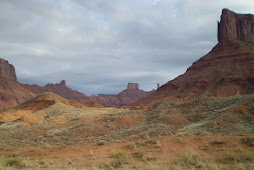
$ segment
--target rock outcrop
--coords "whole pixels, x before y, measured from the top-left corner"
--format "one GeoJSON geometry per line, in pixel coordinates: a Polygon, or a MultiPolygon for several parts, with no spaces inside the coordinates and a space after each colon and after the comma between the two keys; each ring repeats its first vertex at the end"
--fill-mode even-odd
{"type": "Polygon", "coordinates": [[[221,97],[236,96],[254,93],[254,50],[252,25],[253,25],[254,16],[249,14],[250,15],[237,14],[224,8],[219,26],[218,35],[219,43],[206,55],[195,62],[187,70],[184,74],[179,76],[173,80],[160,87],[155,93],[148,96],[135,103],[134,105],[141,106],[156,102],[165,101],[181,101],[199,97],[221,97]]]}
{"type": "Polygon", "coordinates": [[[225,42],[235,40],[239,40],[244,41],[250,43],[254,43],[254,15],[250,14],[238,14],[227,9],[223,9],[220,22],[218,22],[218,41],[222,43],[225,42]]]}
{"type": "Polygon", "coordinates": [[[9,64],[9,62],[5,60],[0,58],[0,76],[3,77],[9,78],[15,81],[17,81],[17,79],[15,69],[13,65],[9,64]]]}
{"type": "Polygon", "coordinates": [[[48,84],[43,87],[36,85],[34,85],[24,84],[23,87],[28,90],[37,95],[41,94],[45,92],[52,92],[58,95],[67,99],[74,100],[80,102],[88,102],[90,101],[88,97],[84,94],[76,90],[74,90],[66,86],[66,82],[67,81],[63,80],[59,83],[54,84],[50,83],[48,84]]]}
{"type": "Polygon", "coordinates": [[[9,64],[9,62],[3,59],[0,59],[0,109],[8,108],[12,106],[14,106],[23,102],[35,96],[35,94],[34,94],[28,90],[25,89],[22,85],[23,84],[18,83],[17,80],[15,69],[13,65],[9,64]]]}
{"type": "Polygon", "coordinates": [[[130,89],[139,90],[139,84],[137,83],[128,83],[127,89],[130,89]]]}
{"type": "Polygon", "coordinates": [[[124,90],[117,95],[117,99],[118,97],[119,99],[122,103],[121,104],[122,106],[127,105],[129,105],[149,95],[150,94],[151,94],[155,91],[148,91],[150,92],[144,91],[139,89],[139,84],[137,83],[128,83],[127,89],[124,90]]]}

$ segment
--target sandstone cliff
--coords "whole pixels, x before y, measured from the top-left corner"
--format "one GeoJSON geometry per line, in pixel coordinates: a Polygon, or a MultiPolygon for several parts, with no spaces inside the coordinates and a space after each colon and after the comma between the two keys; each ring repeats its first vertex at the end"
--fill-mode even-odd
{"type": "Polygon", "coordinates": [[[234,12],[227,9],[223,9],[220,22],[218,22],[218,41],[221,42],[225,42],[233,40],[239,40],[251,43],[254,43],[254,15],[250,14],[238,14],[234,12]]]}
{"type": "Polygon", "coordinates": [[[253,34],[252,27],[254,19],[254,15],[249,15],[237,14],[224,8],[219,25],[218,34],[219,43],[206,55],[195,62],[187,70],[184,74],[167,83],[158,89],[155,93],[144,98],[134,104],[140,106],[159,101],[181,101],[196,97],[208,97],[212,96],[219,97],[226,97],[254,93],[254,53],[253,34]]]}
{"type": "Polygon", "coordinates": [[[5,60],[0,58],[0,77],[4,77],[9,78],[13,80],[17,81],[17,79],[14,66],[8,63],[9,62],[5,60]]]}
{"type": "Polygon", "coordinates": [[[33,97],[36,95],[22,87],[22,84],[18,83],[17,80],[17,79],[14,66],[8,63],[9,62],[3,59],[0,59],[0,109],[3,108],[8,108],[15,105],[20,104],[20,103],[33,97]]]}
{"type": "Polygon", "coordinates": [[[127,88],[127,89],[131,90],[129,89],[138,90],[139,90],[139,84],[137,83],[128,83],[127,88]]]}

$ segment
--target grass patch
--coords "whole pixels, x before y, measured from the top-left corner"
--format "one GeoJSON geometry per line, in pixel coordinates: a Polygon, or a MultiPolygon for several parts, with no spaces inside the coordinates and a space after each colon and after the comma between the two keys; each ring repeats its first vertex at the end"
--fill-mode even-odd
{"type": "Polygon", "coordinates": [[[245,150],[247,151],[243,151],[242,156],[242,160],[246,162],[253,162],[254,160],[254,152],[253,151],[245,150]]]}
{"type": "Polygon", "coordinates": [[[7,168],[7,167],[20,169],[23,168],[28,168],[31,166],[26,162],[28,161],[25,161],[23,157],[18,156],[16,157],[0,157],[0,162],[2,166],[7,168]]]}
{"type": "Polygon", "coordinates": [[[239,156],[238,152],[239,152],[237,148],[229,148],[225,150],[225,161],[228,162],[235,162],[239,161],[239,156]]]}
{"type": "Polygon", "coordinates": [[[229,163],[244,163],[253,162],[254,160],[254,152],[249,150],[245,150],[243,151],[237,148],[230,148],[226,150],[225,151],[225,156],[223,160],[224,162],[229,163]]]}
{"type": "Polygon", "coordinates": [[[183,152],[185,153],[180,153],[180,157],[179,161],[183,164],[190,165],[194,165],[198,164],[201,160],[201,158],[199,154],[197,153],[187,152],[183,152]]]}
{"type": "Polygon", "coordinates": [[[115,160],[111,162],[106,164],[104,168],[109,169],[114,169],[123,168],[124,166],[124,164],[128,164],[132,162],[133,162],[133,160],[132,156],[124,153],[123,151],[119,150],[114,150],[110,151],[110,153],[111,157],[115,159],[115,160]]]}
{"type": "Polygon", "coordinates": [[[204,169],[205,165],[201,159],[200,154],[198,153],[186,152],[184,152],[179,154],[179,159],[177,161],[173,162],[170,164],[169,165],[169,169],[180,169],[178,170],[183,169],[204,169]]]}
{"type": "Polygon", "coordinates": [[[133,160],[132,156],[130,155],[125,154],[123,151],[119,150],[112,150],[114,151],[110,151],[110,156],[111,154],[112,158],[116,159],[116,161],[121,163],[126,164],[131,163],[133,160]]]}
{"type": "Polygon", "coordinates": [[[254,146],[254,138],[252,138],[246,137],[248,138],[241,139],[241,141],[242,143],[247,145],[248,146],[254,146]]]}

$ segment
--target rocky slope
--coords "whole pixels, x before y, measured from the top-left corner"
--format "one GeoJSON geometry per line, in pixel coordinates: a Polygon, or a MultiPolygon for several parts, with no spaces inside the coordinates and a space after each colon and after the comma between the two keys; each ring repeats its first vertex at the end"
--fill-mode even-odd
{"type": "Polygon", "coordinates": [[[12,108],[0,111],[0,131],[1,135],[0,142],[0,148],[27,146],[52,145],[74,145],[88,143],[97,143],[103,141],[104,143],[117,142],[121,142],[129,140],[134,140],[156,136],[165,136],[174,134],[203,135],[217,134],[224,135],[253,135],[254,131],[253,122],[254,94],[225,98],[216,98],[194,99],[183,102],[171,102],[167,101],[154,104],[151,110],[135,110],[108,108],[90,108],[74,101],[68,100],[52,93],[45,93],[12,108]]]}
{"type": "Polygon", "coordinates": [[[226,42],[230,40],[240,40],[251,43],[254,43],[254,15],[248,14],[238,14],[234,12],[227,9],[223,9],[221,17],[221,21],[218,24],[218,41],[221,42],[226,42]]]}
{"type": "Polygon", "coordinates": [[[19,83],[18,82],[7,77],[0,77],[0,109],[3,108],[8,108],[12,106],[14,106],[23,102],[35,96],[35,94],[26,89],[19,83]]]}
{"type": "Polygon", "coordinates": [[[36,95],[25,89],[21,84],[17,82],[17,79],[14,66],[8,63],[8,61],[3,60],[5,59],[0,59],[0,109],[2,108],[6,108],[19,104],[24,101],[29,99],[34,96],[36,95]]]}
{"type": "Polygon", "coordinates": [[[211,96],[220,97],[226,97],[254,93],[254,52],[253,35],[254,15],[247,15],[237,14],[224,8],[221,18],[221,22],[219,23],[218,36],[219,43],[206,55],[195,62],[187,70],[184,74],[167,83],[160,88],[153,94],[146,97],[135,103],[134,105],[140,106],[159,101],[181,101],[196,97],[207,97],[211,96]]]}
{"type": "Polygon", "coordinates": [[[84,94],[76,90],[74,90],[65,85],[67,84],[66,83],[65,80],[64,80],[59,83],[55,84],[52,84],[50,83],[43,87],[36,85],[23,84],[23,87],[28,90],[32,92],[37,95],[41,94],[45,92],[52,92],[63,97],[67,99],[74,100],[80,102],[85,102],[89,101],[89,97],[84,94]]]}

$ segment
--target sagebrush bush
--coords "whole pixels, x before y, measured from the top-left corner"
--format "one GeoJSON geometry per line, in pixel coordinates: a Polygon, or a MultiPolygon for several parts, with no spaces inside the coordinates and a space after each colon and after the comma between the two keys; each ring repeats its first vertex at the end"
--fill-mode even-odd
{"type": "Polygon", "coordinates": [[[179,161],[184,164],[196,165],[197,164],[201,161],[200,155],[196,153],[188,152],[183,152],[185,153],[180,153],[180,157],[179,161]]]}
{"type": "Polygon", "coordinates": [[[131,155],[128,155],[123,152],[124,151],[118,150],[116,151],[110,151],[110,155],[114,158],[119,162],[124,163],[122,164],[130,163],[134,160],[133,159],[131,155]]]}
{"type": "Polygon", "coordinates": [[[0,161],[3,167],[7,167],[20,168],[24,168],[29,167],[28,163],[21,157],[2,157],[1,156],[0,161]]]}

